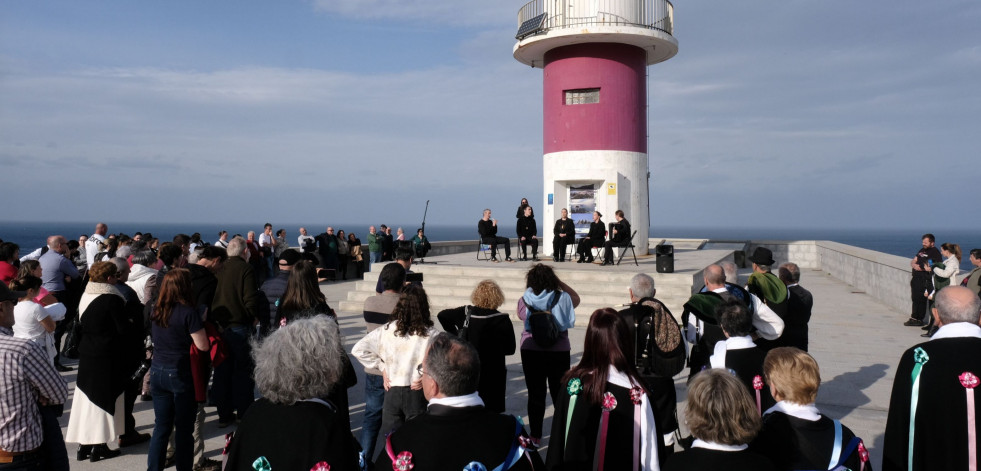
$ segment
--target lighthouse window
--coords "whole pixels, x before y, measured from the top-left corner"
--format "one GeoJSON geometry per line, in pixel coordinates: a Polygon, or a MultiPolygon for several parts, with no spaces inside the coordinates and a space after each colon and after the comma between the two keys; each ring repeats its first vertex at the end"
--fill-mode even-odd
{"type": "Polygon", "coordinates": [[[600,88],[592,88],[590,89],[579,89],[567,90],[564,92],[566,105],[588,104],[599,103],[600,99],[600,88]]]}

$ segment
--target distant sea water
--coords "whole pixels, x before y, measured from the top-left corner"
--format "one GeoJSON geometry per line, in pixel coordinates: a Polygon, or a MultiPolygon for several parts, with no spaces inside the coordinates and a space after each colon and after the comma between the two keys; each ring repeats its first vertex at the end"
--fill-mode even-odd
{"type": "MultiPolygon", "coordinates": [[[[720,240],[828,240],[890,254],[911,258],[920,247],[921,230],[897,229],[773,228],[745,228],[653,226],[650,232],[650,237],[671,238],[704,238],[720,240]]],[[[250,224],[190,223],[143,223],[107,222],[110,233],[150,232],[162,241],[170,240],[178,233],[192,234],[198,231],[209,244],[215,241],[220,230],[227,230],[231,236],[237,234],[246,235],[251,229],[261,233],[262,226],[250,224]]],[[[23,254],[43,245],[48,235],[60,234],[75,240],[82,234],[92,234],[94,227],[93,223],[0,222],[0,239],[18,243],[23,254]]],[[[960,244],[963,253],[962,270],[972,270],[968,255],[971,248],[981,248],[981,231],[964,229],[934,230],[938,246],[945,241],[960,244]]],[[[476,225],[452,225],[426,224],[426,235],[432,241],[473,240],[477,238],[476,225]]],[[[359,223],[332,224],[335,231],[342,229],[347,233],[353,232],[365,243],[369,224],[359,223]]],[[[274,224],[274,231],[285,227],[290,244],[296,244],[300,224],[274,224]]],[[[514,236],[514,225],[502,220],[500,234],[506,236],[514,236]]],[[[308,234],[316,235],[324,231],[325,227],[307,225],[308,234]]],[[[418,225],[404,225],[406,238],[412,238],[418,225]]],[[[398,225],[393,224],[393,234],[398,225]]]]}

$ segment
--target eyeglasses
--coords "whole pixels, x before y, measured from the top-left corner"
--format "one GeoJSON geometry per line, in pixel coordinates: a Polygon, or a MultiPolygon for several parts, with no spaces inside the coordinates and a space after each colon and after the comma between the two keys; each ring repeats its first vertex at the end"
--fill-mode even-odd
{"type": "Polygon", "coordinates": [[[416,368],[416,373],[421,377],[427,375],[427,373],[423,368],[423,364],[419,364],[416,368]]]}

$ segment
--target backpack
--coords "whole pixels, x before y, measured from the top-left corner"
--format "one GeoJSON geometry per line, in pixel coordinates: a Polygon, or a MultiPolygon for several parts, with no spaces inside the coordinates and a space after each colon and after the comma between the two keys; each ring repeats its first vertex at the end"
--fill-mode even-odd
{"type": "Polygon", "coordinates": [[[636,330],[635,345],[636,367],[643,376],[672,377],[681,372],[686,364],[687,356],[681,330],[670,311],[659,301],[652,299],[645,299],[639,305],[646,313],[635,319],[635,326],[636,330]]]}
{"type": "Polygon", "coordinates": [[[535,343],[544,348],[548,348],[554,345],[558,342],[560,335],[560,330],[556,320],[551,311],[557,303],[562,291],[555,291],[547,307],[543,310],[526,304],[529,313],[527,317],[530,332],[535,343]]]}

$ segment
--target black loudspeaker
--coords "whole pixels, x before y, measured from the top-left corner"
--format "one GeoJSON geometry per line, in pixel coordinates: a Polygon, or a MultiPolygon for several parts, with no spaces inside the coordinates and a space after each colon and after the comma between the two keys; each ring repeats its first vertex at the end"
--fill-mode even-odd
{"type": "Polygon", "coordinates": [[[662,244],[655,246],[656,264],[656,271],[659,273],[674,273],[674,256],[673,245],[662,244]]]}

